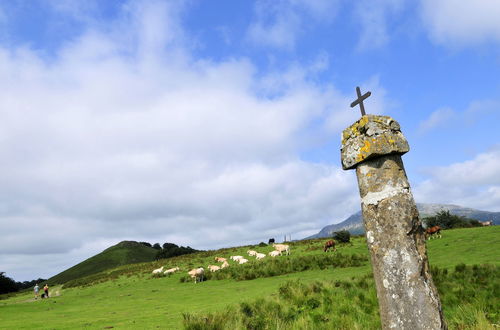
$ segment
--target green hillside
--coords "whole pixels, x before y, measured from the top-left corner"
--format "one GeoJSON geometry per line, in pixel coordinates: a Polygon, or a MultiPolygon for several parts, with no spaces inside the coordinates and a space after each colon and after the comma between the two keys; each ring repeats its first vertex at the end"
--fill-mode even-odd
{"type": "MultiPolygon", "coordinates": [[[[195,284],[186,274],[191,268],[215,264],[213,256],[247,255],[246,251],[250,248],[262,253],[272,251],[272,246],[243,246],[212,251],[206,251],[162,260],[124,265],[70,282],[63,286],[51,286],[51,298],[34,300],[31,292],[23,292],[0,301],[0,328],[11,329],[101,329],[105,328],[130,329],[361,329],[380,329],[378,307],[365,238],[354,237],[351,244],[339,244],[336,252],[323,253],[324,238],[290,243],[292,255],[260,260],[251,257],[247,263],[241,266],[230,260],[230,267],[217,273],[208,273],[204,282],[195,284]],[[161,266],[180,268],[180,272],[167,276],[156,277],[151,274],[152,270],[161,266]]],[[[428,240],[427,244],[433,275],[443,303],[443,310],[450,329],[494,330],[500,322],[500,226],[478,228],[445,230],[441,239],[428,240]]]]}
{"type": "Polygon", "coordinates": [[[62,284],[71,280],[87,276],[128,264],[154,261],[157,252],[157,250],[134,241],[123,241],[88,259],[52,277],[48,281],[49,283],[56,284],[62,284]]]}

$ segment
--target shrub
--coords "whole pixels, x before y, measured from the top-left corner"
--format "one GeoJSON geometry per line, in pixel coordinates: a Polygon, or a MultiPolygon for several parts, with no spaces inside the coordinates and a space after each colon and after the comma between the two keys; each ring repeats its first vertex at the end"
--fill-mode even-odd
{"type": "Polygon", "coordinates": [[[350,236],[351,238],[350,232],[346,230],[342,230],[342,231],[335,232],[333,236],[334,239],[341,243],[349,243],[350,241],[350,236]]]}
{"type": "Polygon", "coordinates": [[[448,211],[443,210],[438,212],[433,216],[425,218],[424,221],[427,227],[439,226],[444,229],[460,228],[467,227],[478,227],[482,225],[476,220],[471,219],[461,216],[453,215],[448,211]]]}

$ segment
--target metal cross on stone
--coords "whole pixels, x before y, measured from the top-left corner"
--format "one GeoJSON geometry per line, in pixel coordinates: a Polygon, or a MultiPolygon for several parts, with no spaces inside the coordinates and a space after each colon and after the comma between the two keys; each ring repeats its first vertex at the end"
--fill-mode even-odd
{"type": "Polygon", "coordinates": [[[366,115],[364,107],[363,101],[371,95],[371,92],[369,91],[363,95],[361,95],[360,87],[356,87],[356,90],[358,98],[353,102],[352,102],[350,106],[352,108],[359,104],[362,116],[366,115]]]}

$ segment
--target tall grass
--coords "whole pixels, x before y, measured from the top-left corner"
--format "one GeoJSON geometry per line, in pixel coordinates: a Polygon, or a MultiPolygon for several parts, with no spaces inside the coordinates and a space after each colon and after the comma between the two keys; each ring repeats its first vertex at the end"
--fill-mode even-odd
{"type": "MultiPolygon", "coordinates": [[[[194,314],[188,313],[183,315],[183,324],[186,329],[324,329],[377,329],[381,327],[375,288],[372,274],[347,281],[323,281],[304,284],[299,281],[288,282],[281,286],[276,294],[270,297],[256,300],[252,302],[244,302],[220,312],[205,314],[194,314]]],[[[470,266],[460,265],[453,271],[433,268],[433,277],[440,293],[444,312],[450,329],[494,329],[493,325],[499,323],[499,289],[500,267],[488,265],[480,266],[470,266]]]]}
{"type": "MultiPolygon", "coordinates": [[[[269,258],[266,260],[254,261],[250,263],[242,265],[236,265],[223,269],[214,273],[205,272],[205,280],[221,280],[225,279],[246,280],[251,280],[257,278],[269,277],[298,272],[315,269],[354,267],[365,265],[368,260],[367,256],[355,254],[349,255],[344,255],[340,253],[325,253],[327,254],[305,255],[293,257],[285,257],[269,258]]],[[[192,281],[189,277],[185,276],[180,278],[181,282],[192,281]]]]}

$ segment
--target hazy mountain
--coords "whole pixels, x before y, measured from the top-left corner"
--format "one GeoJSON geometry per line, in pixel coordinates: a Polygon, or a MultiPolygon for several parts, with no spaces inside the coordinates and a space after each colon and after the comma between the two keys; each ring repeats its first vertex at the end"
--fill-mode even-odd
{"type": "MultiPolygon", "coordinates": [[[[496,225],[500,224],[500,212],[491,212],[468,208],[455,205],[445,204],[417,203],[417,208],[420,214],[420,217],[423,218],[434,215],[439,211],[447,210],[452,214],[482,221],[493,220],[494,224],[496,225]]],[[[352,234],[360,234],[364,233],[364,229],[361,212],[361,210],[339,223],[326,226],[318,233],[304,239],[331,237],[334,232],[342,230],[347,230],[352,234]]]]}

